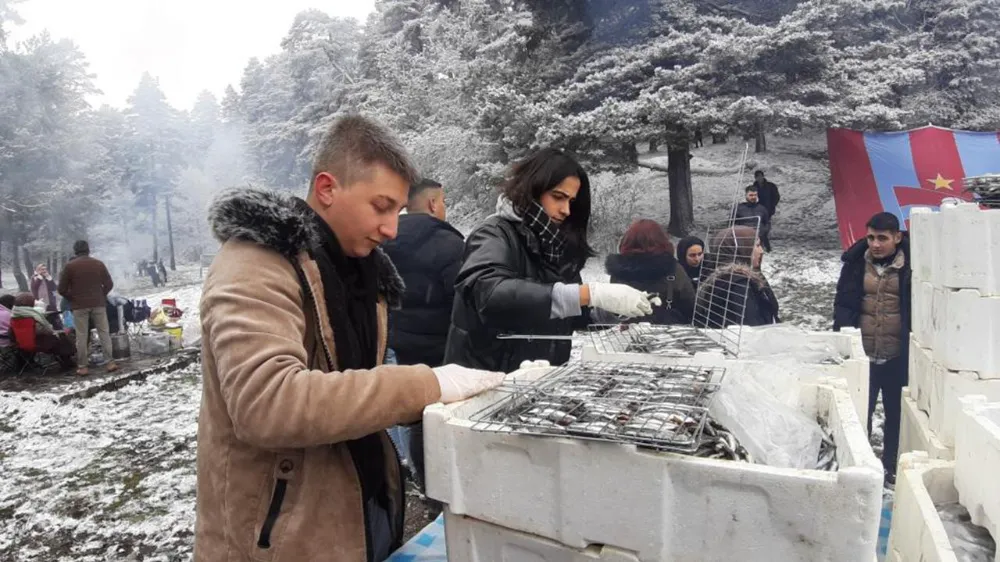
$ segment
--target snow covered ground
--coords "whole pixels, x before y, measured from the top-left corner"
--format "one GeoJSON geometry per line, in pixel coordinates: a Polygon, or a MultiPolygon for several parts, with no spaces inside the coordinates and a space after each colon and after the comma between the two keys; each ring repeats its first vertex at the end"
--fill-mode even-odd
{"type": "MultiPolygon", "coordinates": [[[[194,520],[196,418],[200,400],[200,367],[196,364],[179,371],[150,377],[144,382],[59,405],[54,393],[0,393],[0,502],[0,560],[88,561],[111,560],[189,560],[194,520]]],[[[802,140],[770,139],[772,153],[752,158],[782,190],[783,200],[775,222],[773,240],[775,251],[766,257],[764,269],[779,299],[784,320],[813,329],[829,329],[839,251],[822,138],[802,140]]],[[[742,148],[732,144],[705,147],[694,152],[696,214],[704,227],[725,219],[736,183],[732,174],[742,148]]],[[[183,269],[171,277],[168,288],[154,291],[146,280],[134,280],[128,297],[144,294],[152,306],[165,297],[177,298],[184,313],[185,343],[194,343],[201,334],[197,305],[201,293],[197,267],[183,269]]],[[[667,222],[665,174],[646,173],[650,188],[640,205],[641,215],[667,222]]],[[[583,274],[587,280],[606,279],[601,260],[595,259],[583,274]]]]}

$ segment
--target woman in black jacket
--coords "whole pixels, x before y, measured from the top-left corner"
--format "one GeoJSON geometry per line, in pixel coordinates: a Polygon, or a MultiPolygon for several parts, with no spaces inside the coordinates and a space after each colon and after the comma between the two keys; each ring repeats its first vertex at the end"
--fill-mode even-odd
{"type": "Polygon", "coordinates": [[[697,295],[694,325],[705,328],[721,328],[733,325],[757,326],[778,323],[778,303],[774,294],[760,270],[763,251],[754,228],[743,226],[736,226],[719,232],[712,237],[705,260],[706,264],[712,266],[712,273],[702,279],[702,287],[697,295]]]}
{"type": "Polygon", "coordinates": [[[477,368],[508,372],[518,369],[521,361],[543,359],[557,365],[569,360],[570,342],[566,340],[498,339],[505,334],[566,336],[589,323],[589,306],[627,317],[643,316],[652,313],[652,307],[645,293],[624,285],[601,283],[582,284],[580,273],[587,259],[594,254],[587,240],[591,201],[589,179],[582,167],[570,156],[556,149],[544,149],[516,164],[497,204],[497,211],[472,232],[467,239],[463,264],[456,279],[454,303],[444,362],[477,368]]]}
{"type": "Polygon", "coordinates": [[[660,225],[653,220],[643,219],[632,224],[624,235],[617,254],[608,255],[605,264],[606,270],[610,275],[612,283],[624,283],[637,289],[659,295],[662,304],[653,308],[653,314],[630,320],[630,322],[646,322],[665,325],[691,323],[694,307],[695,293],[685,269],[679,266],[673,254],[674,250],[669,238],[660,225]]]}
{"type": "Polygon", "coordinates": [[[695,291],[697,291],[699,285],[705,246],[704,241],[697,237],[693,236],[689,236],[681,239],[677,245],[677,260],[683,268],[685,272],[690,280],[695,291]]]}

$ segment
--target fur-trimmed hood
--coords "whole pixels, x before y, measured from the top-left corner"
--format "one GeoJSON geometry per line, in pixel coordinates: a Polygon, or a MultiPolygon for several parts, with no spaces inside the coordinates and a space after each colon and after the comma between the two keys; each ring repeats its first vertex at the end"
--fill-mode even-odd
{"type": "Polygon", "coordinates": [[[708,278],[702,281],[705,286],[712,286],[718,282],[730,285],[736,282],[740,279],[747,279],[753,287],[761,291],[769,290],[769,285],[762,273],[745,264],[736,263],[722,266],[711,273],[708,278]]]}
{"type": "Polygon", "coordinates": [[[606,256],[605,267],[607,273],[613,277],[631,280],[651,280],[660,279],[676,274],[677,262],[672,254],[663,253],[661,254],[613,254],[606,256]]]}
{"type": "MultiPolygon", "coordinates": [[[[315,223],[315,212],[300,198],[272,191],[238,188],[220,193],[209,206],[208,219],[213,235],[222,243],[234,239],[252,242],[270,248],[290,260],[295,260],[303,252],[318,247],[320,243],[320,234],[315,223]]],[[[378,290],[386,299],[390,307],[398,307],[403,295],[404,285],[392,262],[379,247],[372,253],[378,267],[378,290]]]]}

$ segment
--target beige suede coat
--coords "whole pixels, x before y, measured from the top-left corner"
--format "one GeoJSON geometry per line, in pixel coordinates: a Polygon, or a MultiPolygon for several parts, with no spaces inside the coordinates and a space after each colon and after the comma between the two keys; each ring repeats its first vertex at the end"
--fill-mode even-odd
{"type": "MultiPolygon", "coordinates": [[[[399,464],[384,428],[418,420],[425,406],[438,400],[441,393],[432,370],[425,366],[381,366],[371,370],[337,371],[335,346],[318,267],[306,251],[317,237],[310,218],[288,198],[267,192],[244,190],[221,195],[209,212],[214,232],[223,244],[207,273],[200,307],[203,336],[203,393],[198,435],[195,561],[315,561],[362,562],[366,560],[365,528],[359,479],[346,441],[381,431],[386,458],[394,537],[401,536],[404,504],[399,464]]],[[[379,358],[385,354],[388,300],[395,298],[402,288],[391,262],[380,253],[380,295],[378,307],[379,358]]]]}

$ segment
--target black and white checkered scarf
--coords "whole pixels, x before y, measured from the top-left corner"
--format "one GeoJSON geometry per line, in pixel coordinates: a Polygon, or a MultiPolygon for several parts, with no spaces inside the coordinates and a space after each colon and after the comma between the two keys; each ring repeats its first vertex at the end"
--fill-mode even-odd
{"type": "Polygon", "coordinates": [[[557,224],[552,221],[539,203],[534,202],[523,212],[522,221],[538,237],[543,258],[551,264],[560,264],[567,244],[567,240],[557,224]]]}

